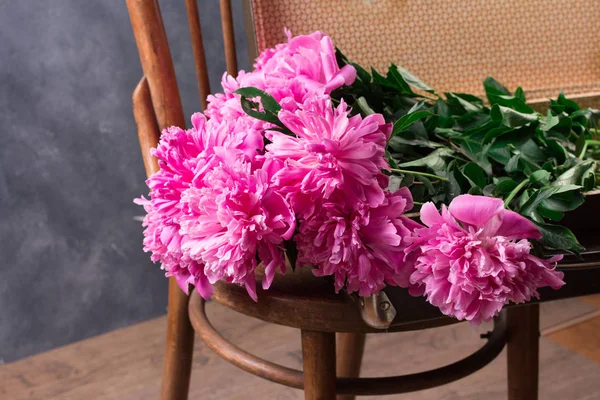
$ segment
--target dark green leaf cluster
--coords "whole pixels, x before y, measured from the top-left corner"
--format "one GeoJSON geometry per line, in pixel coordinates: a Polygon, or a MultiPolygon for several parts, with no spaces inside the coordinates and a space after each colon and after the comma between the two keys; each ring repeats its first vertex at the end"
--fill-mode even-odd
{"type": "Polygon", "coordinates": [[[590,109],[582,109],[574,102],[561,95],[555,100],[551,100],[546,114],[541,114],[527,104],[523,90],[519,88],[513,93],[491,77],[486,78],[483,84],[487,101],[471,94],[457,93],[437,94],[434,90],[404,69],[392,63],[385,77],[372,69],[370,73],[357,65],[351,63],[338,51],[338,61],[341,65],[350,64],[357,68],[357,78],[353,85],[340,88],[331,95],[336,100],[343,98],[357,111],[363,114],[380,113],[395,126],[386,150],[392,171],[391,186],[409,186],[417,205],[431,200],[438,205],[447,204],[456,196],[467,193],[497,197],[504,200],[506,207],[516,211],[533,221],[540,229],[544,236],[542,243],[545,247],[579,253],[582,248],[570,230],[557,224],[567,212],[579,207],[584,201],[584,193],[598,187],[596,174],[600,148],[597,126],[598,111],[590,109]]]}

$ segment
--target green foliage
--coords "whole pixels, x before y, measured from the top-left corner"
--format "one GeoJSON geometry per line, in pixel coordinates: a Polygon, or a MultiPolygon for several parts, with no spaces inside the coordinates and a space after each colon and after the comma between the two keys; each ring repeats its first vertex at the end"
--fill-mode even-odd
{"type": "MultiPolygon", "coordinates": [[[[513,93],[490,76],[482,82],[488,102],[471,94],[445,92],[443,98],[426,84],[404,69],[392,63],[385,77],[372,69],[370,73],[354,64],[357,69],[357,78],[353,85],[340,88],[331,94],[334,99],[344,98],[353,108],[354,112],[363,114],[380,113],[394,125],[386,156],[390,162],[395,186],[408,186],[417,204],[432,201],[438,205],[447,204],[455,197],[463,193],[482,194],[503,199],[506,206],[532,220],[543,233],[542,245],[548,248],[578,253],[583,249],[573,234],[565,227],[557,225],[566,213],[583,204],[583,193],[599,187],[596,177],[600,147],[597,126],[598,110],[584,109],[561,94],[556,100],[551,100],[548,112],[544,115],[537,112],[527,104],[523,90],[519,88],[513,93]]],[[[352,64],[338,51],[339,65],[352,64]]]]}
{"type": "Polygon", "coordinates": [[[236,90],[234,93],[241,95],[241,105],[244,112],[250,116],[262,121],[268,122],[278,126],[278,129],[287,134],[292,134],[281,122],[278,117],[278,114],[281,109],[281,107],[277,100],[267,93],[255,87],[245,87],[236,90]]]}

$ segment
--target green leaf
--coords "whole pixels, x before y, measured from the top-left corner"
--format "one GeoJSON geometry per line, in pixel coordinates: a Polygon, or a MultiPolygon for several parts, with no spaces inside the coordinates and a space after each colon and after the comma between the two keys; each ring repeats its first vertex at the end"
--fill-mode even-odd
{"type": "Polygon", "coordinates": [[[441,148],[435,150],[428,155],[424,157],[412,161],[399,164],[398,166],[402,168],[411,167],[428,167],[435,171],[443,170],[446,163],[444,158],[449,156],[453,154],[453,151],[447,148],[441,148]]]}
{"type": "Polygon", "coordinates": [[[386,151],[386,157],[391,168],[398,168],[397,162],[395,160],[392,156],[390,152],[388,151],[386,151]]]}
{"type": "Polygon", "coordinates": [[[505,87],[493,78],[488,76],[485,79],[483,83],[485,91],[488,96],[490,94],[495,95],[511,95],[510,91],[505,87]]]}
{"type": "Polygon", "coordinates": [[[486,175],[485,171],[481,167],[475,163],[469,161],[462,169],[463,175],[470,181],[472,185],[480,188],[484,188],[487,182],[486,175]]]}
{"type": "Polygon", "coordinates": [[[520,87],[518,87],[515,92],[515,97],[521,101],[523,103],[527,102],[526,101],[526,98],[523,89],[520,87]]]}
{"type": "Polygon", "coordinates": [[[397,120],[394,124],[392,133],[390,137],[393,137],[409,128],[412,124],[420,120],[428,117],[434,115],[434,114],[429,111],[425,110],[419,110],[406,115],[397,120]]]}
{"type": "Polygon", "coordinates": [[[393,148],[399,148],[399,145],[424,147],[434,149],[438,148],[447,147],[445,145],[438,142],[420,139],[406,139],[400,136],[395,136],[390,139],[388,143],[389,147],[393,148]]]}
{"type": "Polygon", "coordinates": [[[446,97],[447,97],[449,102],[452,102],[462,108],[464,111],[477,113],[482,110],[482,106],[469,101],[462,98],[460,94],[454,93],[446,93],[446,97]]]}
{"type": "Polygon", "coordinates": [[[441,99],[436,101],[434,108],[434,111],[438,117],[438,124],[440,128],[451,128],[455,125],[455,121],[449,109],[447,104],[441,99]]]}
{"type": "Polygon", "coordinates": [[[557,225],[534,222],[544,237],[539,241],[545,246],[549,248],[561,250],[566,250],[575,254],[578,255],[585,249],[577,240],[574,234],[567,228],[563,226],[557,225]]]}
{"type": "Polygon", "coordinates": [[[409,94],[414,94],[408,83],[400,73],[399,69],[393,62],[388,70],[387,76],[387,80],[393,83],[402,93],[409,94]]]}
{"type": "Polygon", "coordinates": [[[455,161],[453,161],[449,164],[448,171],[449,169],[448,181],[448,196],[450,200],[468,191],[470,187],[469,181],[465,177],[456,165],[455,161]]]}
{"type": "Polygon", "coordinates": [[[565,107],[565,111],[568,113],[572,113],[577,111],[581,109],[580,108],[579,105],[575,102],[566,98],[564,94],[565,93],[560,93],[557,100],[558,104],[559,104],[565,107]]]}
{"type": "Polygon", "coordinates": [[[254,87],[245,87],[237,90],[233,93],[239,94],[242,98],[240,100],[243,111],[250,116],[262,121],[272,123],[286,129],[283,124],[279,120],[278,113],[281,109],[281,107],[277,101],[269,94],[261,90],[254,87]],[[261,112],[259,103],[249,100],[252,98],[257,98],[258,96],[261,100],[261,103],[264,111],[261,112]]]}
{"type": "Polygon", "coordinates": [[[265,111],[273,114],[277,114],[281,109],[281,107],[277,101],[269,94],[261,90],[254,87],[245,87],[243,88],[237,89],[234,93],[241,95],[244,98],[253,98],[260,97],[263,108],[265,111]]]}
{"type": "Polygon", "coordinates": [[[550,179],[551,175],[548,171],[542,169],[535,171],[529,178],[530,181],[535,184],[542,186],[547,185],[550,183],[550,179]]]}
{"type": "Polygon", "coordinates": [[[496,188],[496,184],[492,183],[487,185],[483,188],[483,195],[490,197],[497,197],[494,195],[496,188]]]}
{"type": "Polygon", "coordinates": [[[368,115],[375,114],[375,111],[371,108],[370,107],[365,98],[361,96],[362,97],[360,97],[356,99],[356,103],[363,113],[364,115],[368,115]]]}
{"type": "Polygon", "coordinates": [[[271,113],[265,112],[259,112],[259,104],[251,101],[244,97],[240,98],[241,106],[244,112],[248,115],[256,119],[267,122],[280,125],[280,122],[277,116],[271,113]]]}
{"type": "Polygon", "coordinates": [[[574,185],[565,185],[563,186],[546,186],[541,188],[534,191],[531,196],[523,206],[520,210],[521,215],[529,216],[535,211],[540,203],[558,193],[563,193],[580,189],[580,186],[574,185]]]}
{"type": "Polygon", "coordinates": [[[426,177],[417,175],[416,177],[415,175],[415,179],[420,182],[427,188],[429,195],[432,195],[436,193],[436,190],[431,182],[431,180],[426,177]]]}
{"type": "Polygon", "coordinates": [[[488,94],[488,99],[491,105],[499,104],[498,105],[507,107],[519,112],[527,114],[532,114],[536,112],[528,105],[525,102],[521,97],[518,97],[515,93],[515,96],[505,95],[500,95],[488,94]]]}
{"type": "Polygon", "coordinates": [[[549,198],[542,201],[541,204],[544,208],[549,209],[554,211],[565,212],[571,211],[577,208],[583,204],[584,200],[584,196],[578,191],[572,191],[568,192],[560,193],[554,195],[549,198]]]}
{"type": "Polygon", "coordinates": [[[493,120],[497,122],[502,123],[506,126],[513,128],[518,128],[525,125],[538,120],[538,114],[527,114],[519,112],[507,107],[501,106],[495,104],[491,110],[491,115],[493,120]]]}
{"type": "Polygon", "coordinates": [[[352,66],[356,69],[358,78],[362,81],[366,83],[372,82],[371,81],[371,75],[363,68],[359,65],[355,63],[351,63],[352,66]]]}
{"type": "Polygon", "coordinates": [[[395,66],[397,70],[407,83],[412,86],[430,93],[435,94],[435,91],[429,86],[423,82],[421,80],[405,69],[399,66],[395,66]]]}
{"type": "Polygon", "coordinates": [[[509,160],[505,167],[506,172],[510,174],[515,173],[513,172],[521,171],[523,170],[522,166],[519,165],[519,161],[521,160],[521,155],[519,154],[514,154],[509,160]]]}
{"type": "Polygon", "coordinates": [[[403,186],[402,184],[403,180],[403,177],[400,177],[395,175],[391,175],[390,177],[389,175],[389,183],[387,189],[388,190],[393,193],[403,186]]]}
{"type": "Polygon", "coordinates": [[[514,130],[513,128],[503,125],[500,126],[492,129],[487,132],[484,138],[483,143],[488,143],[490,142],[497,137],[499,137],[514,130]]]}
{"type": "Polygon", "coordinates": [[[560,175],[553,183],[553,185],[583,185],[585,190],[590,190],[594,187],[595,173],[594,175],[595,167],[595,161],[591,160],[580,162],[580,163],[569,169],[560,175]]]}
{"type": "Polygon", "coordinates": [[[567,158],[567,153],[565,149],[559,142],[555,140],[549,139],[546,143],[549,155],[555,158],[558,164],[564,164],[567,158]]]}
{"type": "Polygon", "coordinates": [[[546,118],[541,119],[540,122],[540,129],[545,132],[548,131],[554,127],[559,124],[560,120],[558,116],[553,115],[551,111],[549,110],[548,110],[546,118]]]}
{"type": "Polygon", "coordinates": [[[543,217],[549,219],[553,221],[559,221],[564,217],[564,213],[550,209],[546,208],[542,205],[541,205],[537,207],[537,212],[543,217]]]}
{"type": "Polygon", "coordinates": [[[494,195],[498,197],[503,197],[511,192],[518,186],[518,183],[511,179],[506,179],[504,180],[503,180],[497,184],[494,190],[494,195]]]}

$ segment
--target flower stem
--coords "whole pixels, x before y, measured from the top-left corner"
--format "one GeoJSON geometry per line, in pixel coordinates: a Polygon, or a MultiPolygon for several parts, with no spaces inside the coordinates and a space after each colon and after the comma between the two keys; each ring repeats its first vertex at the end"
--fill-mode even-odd
{"type": "Polygon", "coordinates": [[[440,176],[423,172],[413,171],[400,169],[396,169],[392,168],[391,171],[393,172],[413,175],[426,177],[434,179],[438,179],[444,181],[448,181],[448,179],[440,176]]]}
{"type": "Polygon", "coordinates": [[[588,146],[600,145],[600,141],[596,140],[586,140],[583,147],[578,155],[578,158],[582,158],[585,154],[587,150],[588,146]]]}
{"type": "Polygon", "coordinates": [[[528,184],[529,184],[529,179],[527,179],[523,181],[512,190],[505,200],[504,205],[506,209],[509,209],[509,205],[510,203],[521,190],[522,189],[528,184]]]}

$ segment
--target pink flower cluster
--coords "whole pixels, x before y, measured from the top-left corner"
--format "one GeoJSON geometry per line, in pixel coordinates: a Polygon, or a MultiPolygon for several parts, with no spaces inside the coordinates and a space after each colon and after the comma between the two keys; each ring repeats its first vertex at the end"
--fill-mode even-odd
{"type": "Polygon", "coordinates": [[[294,243],[298,251],[297,267],[312,266],[315,276],[333,276],[336,292],[343,288],[364,297],[378,292],[390,284],[409,288],[412,294],[423,295],[446,314],[477,323],[492,317],[508,302],[527,302],[543,286],[561,287],[562,275],[550,268],[555,259],[544,261],[530,254],[531,246],[527,239],[539,238],[540,233],[531,222],[511,211],[505,210],[500,199],[459,195],[441,215],[432,204],[423,205],[421,219],[425,227],[403,215],[414,206],[410,192],[406,187],[390,193],[385,150],[392,128],[379,113],[367,116],[354,115],[344,100],[334,105],[329,93],[354,81],[357,72],[351,66],[338,67],[331,39],[319,32],[292,38],[288,31],[288,42],[262,52],[251,72],[240,72],[236,79],[225,74],[222,81],[223,93],[210,95],[207,111],[192,115],[192,129],[168,128],[152,153],[159,161],[160,171],[147,180],[151,198],[135,200],[147,210],[144,222],[144,250],[152,253],[152,261],[160,262],[168,277],[173,275],[186,293],[191,283],[205,299],[212,295],[212,285],[221,280],[244,286],[253,299],[257,299],[255,271],[260,261],[266,267],[261,287],[268,290],[277,271],[286,273],[284,243],[294,243]],[[250,117],[243,111],[237,89],[252,86],[269,94],[283,107],[277,116],[287,132],[270,123],[250,117]]]}
{"type": "Polygon", "coordinates": [[[493,318],[507,302],[522,303],[539,296],[537,289],[546,286],[557,289],[564,285],[562,272],[556,271],[550,265],[560,260],[563,256],[557,256],[548,260],[542,260],[530,254],[531,244],[525,239],[539,239],[542,235],[535,225],[517,213],[504,209],[503,200],[482,196],[462,195],[455,198],[447,208],[443,206],[441,215],[432,203],[426,203],[421,210],[421,220],[427,227],[417,229],[411,238],[412,244],[406,250],[407,255],[417,257],[410,279],[410,290],[413,295],[426,295],[429,302],[438,307],[444,314],[477,324],[493,318]]]}

